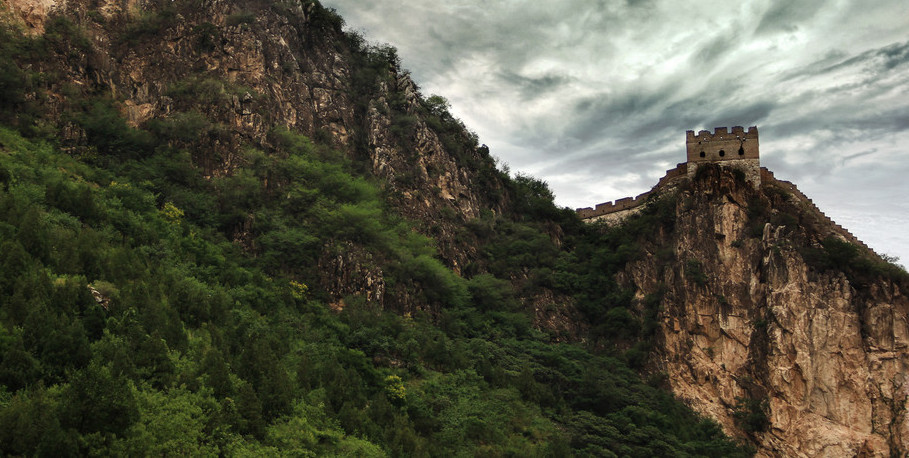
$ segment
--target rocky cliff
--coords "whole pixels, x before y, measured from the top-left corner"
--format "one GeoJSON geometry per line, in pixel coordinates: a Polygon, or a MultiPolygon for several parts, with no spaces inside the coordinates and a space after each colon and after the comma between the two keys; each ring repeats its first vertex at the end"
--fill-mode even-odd
{"type": "MultiPolygon", "coordinates": [[[[207,177],[228,176],[247,164],[243,152],[252,147],[272,152],[280,149],[272,135],[276,128],[285,128],[344,151],[363,171],[381,182],[398,214],[419,223],[419,230],[437,240],[441,259],[457,273],[477,257],[476,244],[458,228],[485,209],[500,212],[508,199],[488,149],[479,145],[476,137],[448,113],[445,99],[425,97],[400,64],[393,48],[368,44],[360,35],[342,33],[343,19],[314,1],[228,1],[176,2],[166,1],[10,0],[3,7],[3,16],[17,23],[23,32],[37,37],[39,45],[22,52],[23,70],[40,82],[24,87],[29,110],[40,114],[32,129],[53,130],[63,147],[76,155],[92,155],[85,147],[106,134],[103,128],[93,132],[78,121],[99,104],[110,104],[131,126],[150,131],[167,129],[174,145],[191,151],[193,164],[207,177]]],[[[348,244],[327,245],[323,271],[333,271],[343,258],[344,277],[367,271],[372,275],[360,288],[327,280],[324,286],[337,301],[347,294],[361,295],[382,305],[408,312],[421,307],[403,293],[383,294],[381,271],[368,266],[372,261],[359,248],[348,244]]],[[[235,240],[249,248],[251,220],[235,226],[235,240]]],[[[13,124],[34,122],[20,116],[13,124]]]]}
{"type": "MultiPolygon", "coordinates": [[[[29,34],[42,38],[17,54],[27,77],[21,81],[22,98],[0,97],[18,115],[2,121],[55,138],[71,154],[91,160],[98,144],[120,151],[103,140],[107,134],[103,107],[109,106],[131,126],[155,133],[192,156],[192,163],[206,179],[230,176],[247,165],[249,147],[281,155],[280,128],[307,135],[318,143],[340,149],[381,186],[395,210],[437,241],[440,259],[455,273],[484,273],[483,263],[495,263],[476,238],[501,229],[483,215],[517,213],[518,201],[478,140],[447,112],[443,99],[423,97],[390,48],[366,45],[361,37],[341,33],[342,20],[313,1],[204,1],[6,0],[0,7],[29,34]]],[[[756,191],[729,169],[705,166],[693,181],[683,178],[662,190],[675,198],[675,224],[672,230],[658,230],[643,243],[645,253],[623,268],[617,279],[640,299],[659,298],[661,308],[651,371],[663,374],[674,393],[700,412],[718,420],[727,432],[753,442],[766,456],[884,456],[909,450],[906,378],[909,304],[906,283],[879,263],[879,259],[825,219],[799,192],[770,178],[756,191]]],[[[343,297],[353,296],[405,313],[438,305],[416,297],[409,285],[387,283],[382,258],[357,242],[325,240],[317,267],[320,285],[334,309],[344,308],[343,297]]],[[[562,334],[581,341],[588,330],[572,306],[569,288],[551,280],[520,298],[540,329],[567,330],[562,334]]],[[[535,268],[544,273],[565,268],[554,260],[572,247],[545,259],[533,250],[540,238],[517,230],[494,254],[520,265],[520,270],[503,261],[500,278],[525,284],[535,268]]],[[[227,229],[236,244],[255,254],[254,220],[242,219],[227,229]]],[[[548,220],[543,242],[560,247],[564,229],[548,220]]],[[[527,371],[528,386],[550,379],[548,373],[527,371]]]]}
{"type": "Polygon", "coordinates": [[[677,198],[675,229],[652,240],[644,257],[629,264],[619,278],[641,298],[653,293],[662,294],[658,348],[653,369],[664,374],[673,392],[698,411],[718,420],[729,433],[747,438],[757,445],[760,456],[903,456],[909,448],[909,419],[906,414],[909,397],[909,299],[904,276],[894,273],[871,251],[846,242],[851,236],[829,222],[787,184],[778,182],[767,173],[761,189],[753,190],[731,169],[716,166],[703,170],[694,181],[664,190],[677,198]],[[666,251],[671,250],[675,259],[666,262],[666,251]]]}

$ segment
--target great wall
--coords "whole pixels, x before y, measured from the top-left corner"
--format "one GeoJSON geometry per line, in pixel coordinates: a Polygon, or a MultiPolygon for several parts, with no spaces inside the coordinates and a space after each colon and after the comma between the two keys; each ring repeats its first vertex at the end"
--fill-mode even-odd
{"type": "Polygon", "coordinates": [[[675,184],[677,180],[688,179],[694,176],[699,165],[705,163],[718,163],[724,166],[733,167],[743,172],[747,181],[757,188],[770,184],[776,185],[789,193],[792,198],[806,206],[810,215],[815,215],[821,220],[819,226],[835,228],[831,233],[836,233],[851,243],[870,250],[868,246],[862,242],[846,229],[833,221],[791,182],[776,179],[773,173],[760,165],[758,131],[756,126],[750,127],[747,132],[740,126],[733,126],[731,132],[725,127],[715,128],[713,133],[703,129],[696,134],[690,130],[686,132],[686,144],[687,162],[678,164],[675,168],[668,170],[665,174],[651,190],[635,196],[598,204],[594,207],[579,208],[575,211],[584,222],[604,221],[610,224],[619,222],[641,210],[650,196],[675,184]]]}
{"type": "Polygon", "coordinates": [[[588,222],[596,221],[601,219],[616,220],[622,219],[627,216],[634,213],[630,211],[636,209],[644,204],[649,196],[656,191],[665,187],[676,178],[688,176],[688,163],[680,163],[673,169],[667,171],[666,173],[651,190],[634,197],[628,197],[611,202],[597,204],[594,209],[589,207],[576,210],[581,219],[588,222]],[[609,215],[615,215],[617,218],[605,218],[609,215]]]}
{"type": "Polygon", "coordinates": [[[686,142],[687,162],[679,164],[665,174],[651,190],[634,197],[628,197],[611,202],[600,203],[593,208],[588,207],[576,210],[581,219],[588,222],[603,220],[611,223],[619,221],[637,212],[651,194],[666,187],[677,179],[694,176],[699,165],[706,162],[720,162],[744,171],[747,180],[755,186],[760,186],[760,172],[758,131],[756,126],[749,127],[747,133],[742,126],[734,126],[730,133],[726,127],[716,127],[713,134],[704,129],[696,133],[690,130],[686,132],[686,142]]]}
{"type": "Polygon", "coordinates": [[[796,187],[796,185],[788,181],[776,179],[772,172],[761,166],[761,179],[762,185],[773,184],[787,191],[797,202],[801,202],[809,211],[805,214],[817,216],[821,221],[818,227],[833,227],[837,231],[831,231],[830,235],[835,234],[841,236],[851,243],[862,247],[870,251],[874,251],[869,247],[856,237],[848,230],[836,223],[828,216],[816,206],[816,204],[796,187]]]}

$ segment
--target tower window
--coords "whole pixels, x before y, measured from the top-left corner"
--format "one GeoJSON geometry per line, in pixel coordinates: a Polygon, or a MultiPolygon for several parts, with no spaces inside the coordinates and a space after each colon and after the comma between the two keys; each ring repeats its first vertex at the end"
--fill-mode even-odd
{"type": "Polygon", "coordinates": [[[740,146],[739,151],[738,149],[738,153],[741,157],[741,155],[744,155],[744,151],[743,147],[740,146]]]}
{"type": "Polygon", "coordinates": [[[700,153],[700,157],[702,158],[706,157],[706,155],[704,151],[701,151],[700,153]]]}
{"type": "Polygon", "coordinates": [[[719,152],[719,156],[722,157],[726,156],[725,155],[725,151],[724,150],[720,150],[719,152]]]}

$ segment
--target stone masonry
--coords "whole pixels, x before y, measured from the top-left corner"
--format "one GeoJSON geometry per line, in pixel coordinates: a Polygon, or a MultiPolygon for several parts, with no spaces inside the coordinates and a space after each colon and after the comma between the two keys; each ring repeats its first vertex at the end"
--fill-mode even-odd
{"type": "Polygon", "coordinates": [[[761,185],[761,170],[759,158],[758,130],[756,126],[749,127],[747,133],[742,126],[733,126],[731,132],[725,127],[717,127],[712,134],[706,130],[701,130],[696,134],[691,130],[686,132],[687,161],[668,171],[651,190],[634,197],[628,197],[611,202],[600,203],[594,208],[587,207],[576,210],[581,219],[587,222],[605,220],[610,223],[617,222],[637,212],[651,194],[681,177],[693,177],[699,165],[707,162],[718,163],[738,169],[745,173],[746,180],[756,187],[761,185]]]}

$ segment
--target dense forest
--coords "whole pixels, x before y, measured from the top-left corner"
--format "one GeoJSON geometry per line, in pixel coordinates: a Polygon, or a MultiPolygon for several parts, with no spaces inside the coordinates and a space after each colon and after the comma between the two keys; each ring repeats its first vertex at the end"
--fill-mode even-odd
{"type": "MultiPolygon", "coordinates": [[[[502,205],[459,224],[459,236],[479,253],[473,263],[456,273],[441,256],[431,227],[402,215],[395,203],[400,194],[362,164],[360,151],[342,149],[320,132],[308,136],[275,123],[265,141],[248,141],[237,147],[242,164],[228,173],[212,174],[201,162],[214,156],[227,127],[194,104],[246,91],[201,73],[171,86],[168,93],[186,108],[170,116],[130,127],[110,93],[67,87],[61,76],[33,70],[32,63],[91,47],[77,23],[61,15],[50,20],[44,33],[30,37],[10,22],[0,29],[0,451],[6,455],[573,456],[747,456],[751,452],[671,396],[660,373],[646,372],[659,299],[651,296],[633,308],[631,291],[620,288],[613,277],[654,231],[672,230],[675,204],[670,194],[619,228],[582,224],[571,210],[557,208],[544,182],[496,169],[491,158],[472,165],[502,205]],[[382,309],[362,296],[350,295],[338,308],[321,285],[320,261],[345,245],[358,246],[381,272],[389,292],[402,291],[425,306],[414,312],[382,309]],[[530,299],[546,291],[563,296],[579,314],[582,331],[570,339],[535,324],[530,299]],[[63,87],[61,111],[51,117],[41,103],[50,87],[63,87]],[[58,137],[63,125],[74,125],[84,133],[77,149],[58,137]]],[[[452,150],[489,155],[447,110],[443,99],[424,97],[422,115],[452,150]]],[[[347,45],[360,70],[350,97],[369,91],[393,49],[367,45],[359,35],[347,34],[347,45]]],[[[171,16],[164,10],[137,17],[121,29],[124,42],[147,38],[171,16]]],[[[312,4],[332,28],[341,22],[333,12],[312,4]]],[[[406,138],[409,119],[400,115],[397,134],[406,138]]],[[[209,46],[201,29],[199,46],[209,46]]]]}

